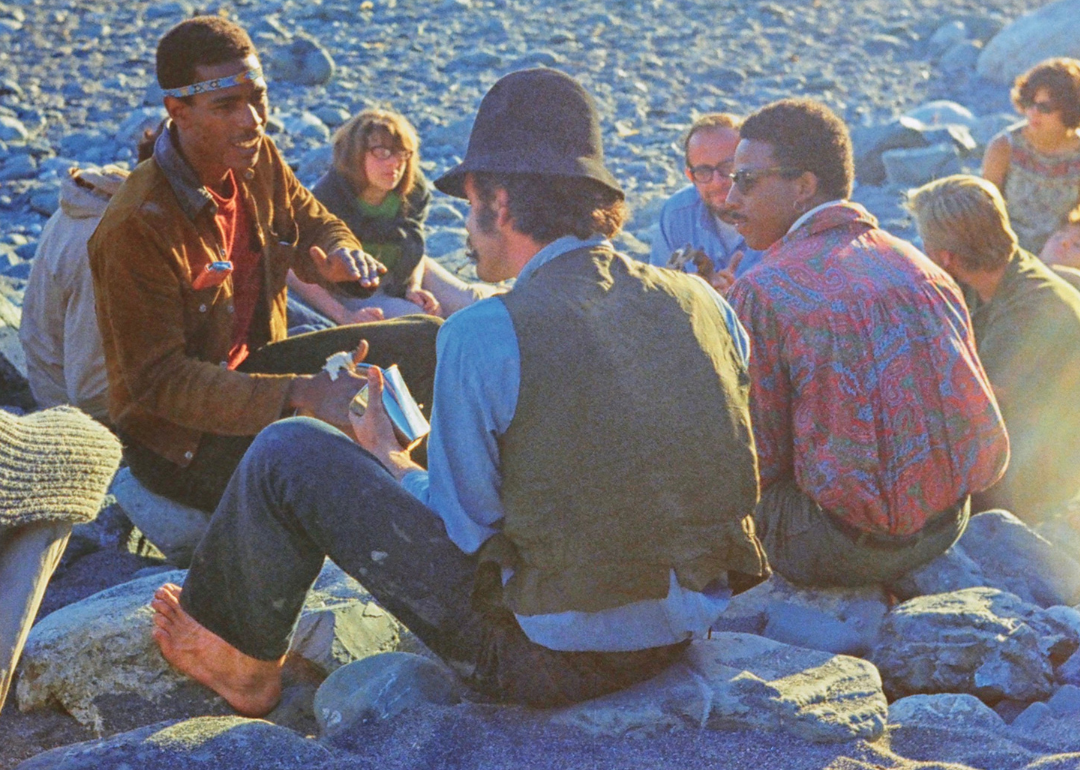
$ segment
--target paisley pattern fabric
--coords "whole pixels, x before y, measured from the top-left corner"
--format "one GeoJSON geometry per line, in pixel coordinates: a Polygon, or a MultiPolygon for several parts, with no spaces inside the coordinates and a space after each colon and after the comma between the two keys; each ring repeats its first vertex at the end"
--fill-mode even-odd
{"type": "Polygon", "coordinates": [[[928,518],[953,506],[965,495],[984,489],[1000,477],[1008,459],[1008,444],[1000,412],[976,352],[968,312],[956,284],[917,249],[879,229],[875,218],[857,204],[843,203],[822,209],[766,251],[759,266],[735,283],[728,298],[751,337],[751,410],[763,490],[790,477],[824,509],[860,530],[901,536],[919,531],[928,518]]]}
{"type": "Polygon", "coordinates": [[[1011,223],[1022,248],[1037,254],[1055,232],[1066,224],[1068,215],[1080,202],[1080,152],[1058,155],[1049,155],[1038,152],[1023,135],[1021,129],[1027,124],[1020,124],[1007,132],[1011,150],[1009,166],[1003,190],[1011,223]]]}

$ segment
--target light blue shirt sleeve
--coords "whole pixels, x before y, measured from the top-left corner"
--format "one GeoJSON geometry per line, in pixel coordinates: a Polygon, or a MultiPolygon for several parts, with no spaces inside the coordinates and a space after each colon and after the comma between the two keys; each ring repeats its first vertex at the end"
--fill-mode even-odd
{"type": "Polygon", "coordinates": [[[520,354],[510,315],[501,301],[491,297],[459,311],[444,323],[437,336],[437,357],[431,429],[428,446],[428,471],[412,471],[404,477],[402,486],[441,516],[450,539],[465,553],[473,553],[496,532],[504,515],[500,499],[499,457],[497,439],[509,426],[515,412],[520,386],[520,354]]]}
{"type": "Polygon", "coordinates": [[[725,321],[727,327],[733,339],[736,350],[745,366],[749,366],[750,350],[749,336],[730,304],[703,279],[699,275],[692,276],[707,287],[725,321]]]}

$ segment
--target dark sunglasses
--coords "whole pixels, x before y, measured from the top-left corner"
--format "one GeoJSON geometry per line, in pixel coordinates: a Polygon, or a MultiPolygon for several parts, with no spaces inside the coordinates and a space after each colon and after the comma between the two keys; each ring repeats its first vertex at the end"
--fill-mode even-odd
{"type": "Polygon", "coordinates": [[[740,193],[744,195],[749,194],[754,188],[760,179],[772,175],[778,175],[788,178],[793,178],[803,173],[802,169],[781,166],[761,169],[741,169],[730,174],[729,176],[740,193]]]}
{"type": "Polygon", "coordinates": [[[1024,110],[1033,109],[1041,114],[1048,115],[1059,111],[1052,101],[1030,101],[1023,104],[1024,110]]]}
{"type": "Polygon", "coordinates": [[[733,160],[727,160],[714,166],[706,165],[688,166],[687,168],[694,182],[705,184],[709,183],[714,179],[714,174],[718,174],[721,179],[730,177],[733,166],[733,160]]]}

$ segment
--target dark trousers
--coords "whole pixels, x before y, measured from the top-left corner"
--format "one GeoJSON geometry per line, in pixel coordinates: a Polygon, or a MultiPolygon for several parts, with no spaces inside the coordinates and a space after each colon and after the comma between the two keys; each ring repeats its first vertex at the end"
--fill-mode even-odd
{"type": "Polygon", "coordinates": [[[923,530],[912,535],[893,538],[857,532],[839,522],[807,495],[791,480],[770,485],[763,493],[754,515],[755,527],[773,570],[794,583],[818,586],[858,586],[872,584],[886,584],[942,554],[960,538],[969,520],[969,498],[965,497],[952,508],[931,516],[923,530]]]}
{"type": "MultiPolygon", "coordinates": [[[[435,365],[435,339],[441,321],[428,316],[414,315],[376,323],[345,326],[304,334],[266,345],[252,353],[238,368],[240,372],[270,374],[314,374],[320,371],[330,355],[345,350],[355,350],[361,340],[367,340],[370,346],[366,361],[384,367],[397,363],[416,401],[423,405],[424,415],[430,417],[435,365]]],[[[254,436],[232,436],[208,433],[204,434],[189,466],[181,467],[139,444],[128,436],[121,434],[125,446],[124,455],[134,476],[151,491],[186,505],[211,512],[215,509],[242,456],[253,440],[254,436]]],[[[415,456],[420,462],[425,458],[422,448],[415,456]]]]}
{"type": "Polygon", "coordinates": [[[261,660],[273,660],[286,653],[303,603],[327,556],[358,581],[442,659],[469,673],[470,684],[491,697],[543,706],[561,705],[606,694],[651,677],[677,658],[686,644],[631,652],[558,652],[530,642],[500,601],[499,569],[487,563],[478,570],[476,558],[465,554],[448,539],[441,518],[409,493],[368,453],[335,428],[306,417],[277,422],[260,433],[242,460],[194,556],[180,601],[193,618],[246,654],[261,660]],[[483,590],[473,599],[478,576],[483,590]]]}

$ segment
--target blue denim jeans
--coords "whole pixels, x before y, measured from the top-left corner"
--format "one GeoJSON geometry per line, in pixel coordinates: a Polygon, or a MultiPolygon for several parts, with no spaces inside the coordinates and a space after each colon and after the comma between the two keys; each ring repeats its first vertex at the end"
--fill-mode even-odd
{"type": "Polygon", "coordinates": [[[295,418],[273,424],[257,436],[233,476],[196,552],[180,598],[184,608],[200,623],[249,656],[269,661],[285,655],[306,596],[327,556],[353,577],[439,656],[459,670],[471,671],[470,684],[492,697],[546,706],[575,702],[610,692],[651,677],[681,654],[684,644],[631,652],[556,652],[530,642],[501,601],[500,573],[494,564],[479,565],[449,540],[440,517],[404,489],[375,458],[335,428],[309,418],[295,418]]]}

